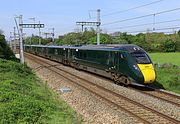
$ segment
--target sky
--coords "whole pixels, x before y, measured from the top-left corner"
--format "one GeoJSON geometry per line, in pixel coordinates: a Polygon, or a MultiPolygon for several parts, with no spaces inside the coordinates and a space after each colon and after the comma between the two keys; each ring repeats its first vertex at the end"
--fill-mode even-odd
{"type": "MultiPolygon", "coordinates": [[[[7,38],[9,38],[11,32],[13,32],[13,27],[15,26],[14,17],[19,15],[23,15],[23,23],[33,23],[33,20],[28,19],[34,17],[36,23],[40,22],[46,25],[42,32],[51,32],[51,28],[55,28],[55,36],[63,35],[73,31],[79,26],[75,26],[77,21],[96,21],[96,10],[99,9],[101,10],[101,28],[103,32],[111,33],[117,31],[123,31],[130,32],[146,30],[156,28],[176,27],[180,24],[180,20],[168,23],[149,25],[138,27],[133,27],[125,28],[121,29],[120,27],[130,26],[149,23],[153,23],[173,20],[180,19],[180,9],[176,11],[171,12],[139,19],[110,24],[109,26],[105,24],[126,19],[137,17],[160,12],[173,9],[180,8],[180,0],[162,0],[161,2],[129,11],[118,13],[120,11],[129,9],[135,7],[153,2],[159,0],[0,0],[1,5],[0,10],[0,29],[3,31],[7,38]],[[117,13],[107,16],[103,16],[111,13],[115,13],[113,12],[117,13]]],[[[38,35],[38,29],[24,29],[24,33],[28,36],[32,34],[38,35]]]]}

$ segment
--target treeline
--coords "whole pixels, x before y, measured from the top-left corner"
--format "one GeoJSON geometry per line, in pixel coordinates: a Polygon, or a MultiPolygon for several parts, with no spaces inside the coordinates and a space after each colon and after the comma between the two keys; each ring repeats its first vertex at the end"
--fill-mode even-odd
{"type": "MultiPolygon", "coordinates": [[[[32,44],[36,45],[39,44],[39,36],[30,36],[32,37],[28,37],[25,39],[25,43],[28,44],[32,44]]],[[[52,38],[44,38],[40,37],[40,41],[42,45],[48,45],[46,44],[52,43],[52,38]]]]}
{"type": "Polygon", "coordinates": [[[140,33],[136,35],[133,35],[125,33],[116,33],[116,36],[112,36],[113,42],[113,43],[128,44],[135,44],[145,49],[146,51],[151,52],[180,52],[180,32],[173,34],[155,33],[145,33],[147,34],[140,33]]]}
{"type": "MultiPolygon", "coordinates": [[[[146,51],[151,52],[180,52],[180,31],[177,33],[172,34],[156,33],[140,33],[136,35],[129,34],[125,33],[117,32],[110,35],[109,34],[101,33],[101,37],[100,38],[101,44],[135,44],[145,49],[146,51]]],[[[59,38],[55,39],[55,44],[58,45],[81,45],[92,44],[96,44],[97,38],[96,31],[93,29],[88,30],[90,31],[86,30],[83,33],[81,32],[78,33],[74,32],[69,33],[63,36],[59,36],[59,38]]],[[[50,39],[42,39],[42,44],[52,44],[52,38],[48,38],[50,39]]],[[[31,37],[31,44],[38,44],[38,36],[34,36],[36,37],[31,37]]],[[[29,44],[30,44],[30,37],[26,39],[26,43],[29,44]]]]}

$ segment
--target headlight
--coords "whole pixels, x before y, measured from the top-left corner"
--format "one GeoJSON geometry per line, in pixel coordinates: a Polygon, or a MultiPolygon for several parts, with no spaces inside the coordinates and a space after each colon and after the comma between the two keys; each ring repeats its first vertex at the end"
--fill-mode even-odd
{"type": "Polygon", "coordinates": [[[134,69],[138,71],[140,71],[139,67],[137,65],[133,65],[134,69]]]}

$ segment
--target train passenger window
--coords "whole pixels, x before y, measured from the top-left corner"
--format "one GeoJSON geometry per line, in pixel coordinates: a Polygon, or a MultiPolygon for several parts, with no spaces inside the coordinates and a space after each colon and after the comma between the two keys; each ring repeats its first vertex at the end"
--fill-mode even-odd
{"type": "Polygon", "coordinates": [[[58,51],[59,50],[55,49],[55,55],[58,55],[58,51]]]}
{"type": "Polygon", "coordinates": [[[84,57],[86,60],[87,56],[86,53],[84,53],[84,57]]]}
{"type": "Polygon", "coordinates": [[[60,55],[64,54],[63,53],[62,49],[60,49],[59,52],[60,55]]]}
{"type": "Polygon", "coordinates": [[[82,52],[80,52],[79,55],[80,58],[82,58],[82,52]]]}

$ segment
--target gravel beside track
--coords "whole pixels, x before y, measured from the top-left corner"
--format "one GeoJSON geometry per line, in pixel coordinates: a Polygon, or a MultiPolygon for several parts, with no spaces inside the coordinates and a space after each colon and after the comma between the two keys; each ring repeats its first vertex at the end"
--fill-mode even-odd
{"type": "MultiPolygon", "coordinates": [[[[112,106],[110,107],[102,100],[93,95],[86,91],[76,86],[71,86],[74,84],[68,83],[63,83],[68,81],[67,80],[62,78],[57,78],[60,77],[55,74],[52,75],[48,69],[43,68],[37,64],[33,63],[32,61],[27,59],[28,64],[35,69],[40,76],[44,79],[47,80],[48,84],[55,90],[59,92],[59,88],[63,85],[72,88],[73,92],[65,94],[61,94],[60,96],[64,98],[67,102],[81,114],[85,117],[86,123],[121,123],[119,122],[126,123],[137,123],[137,121],[131,117],[126,117],[128,116],[126,113],[117,111],[115,110],[116,108],[112,106]],[[89,111],[85,111],[89,108],[90,103],[92,103],[90,106],[93,106],[90,111],[93,111],[94,114],[90,114],[89,111]],[[87,94],[91,96],[86,97],[87,94]],[[85,107],[84,106],[83,108],[84,104],[86,104],[85,107]],[[78,93],[73,93],[76,92],[78,93]],[[86,93],[81,93],[84,92],[86,93]],[[76,102],[79,101],[81,102],[76,102]],[[79,105],[78,107],[76,106],[79,105]],[[96,117],[98,118],[93,118],[96,117]]],[[[121,94],[133,100],[144,104],[145,105],[149,106],[154,109],[156,109],[162,113],[164,113],[169,116],[178,120],[180,120],[179,116],[180,108],[164,101],[159,100],[156,98],[150,97],[142,93],[113,84],[106,80],[104,80],[95,76],[90,75],[92,74],[85,73],[82,71],[78,71],[69,67],[61,65],[59,65],[58,68],[62,68],[82,77],[86,79],[88,79],[95,83],[113,91],[119,94],[121,94]]],[[[50,63],[54,64],[54,61],[50,63]]]]}
{"type": "Polygon", "coordinates": [[[132,117],[131,117],[126,113],[122,111],[117,111],[117,108],[108,104],[101,99],[95,95],[80,87],[76,85],[71,83],[65,79],[47,69],[42,67],[38,64],[31,60],[26,57],[25,60],[29,67],[30,66],[34,70],[39,77],[40,78],[49,85],[52,89],[58,93],[60,98],[64,99],[77,113],[83,116],[83,123],[86,124],[128,124],[137,123],[136,119],[135,119],[132,117]],[[73,91],[69,93],[62,93],[58,90],[63,87],[68,87],[73,91]]]}
{"type": "Polygon", "coordinates": [[[143,93],[151,96],[165,101],[170,103],[178,107],[180,107],[180,96],[174,95],[172,95],[172,94],[157,90],[153,90],[155,91],[141,91],[139,92],[143,92],[143,93]]]}

